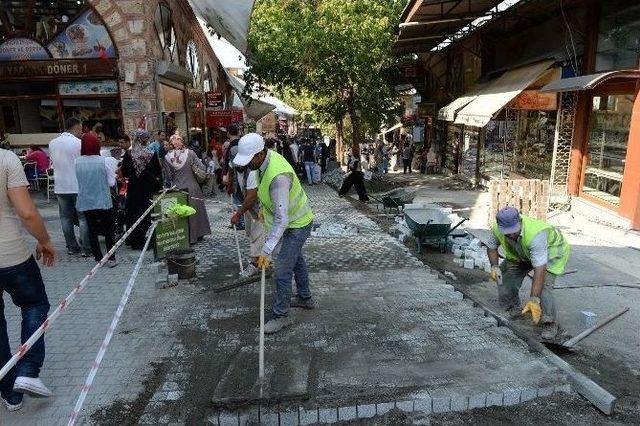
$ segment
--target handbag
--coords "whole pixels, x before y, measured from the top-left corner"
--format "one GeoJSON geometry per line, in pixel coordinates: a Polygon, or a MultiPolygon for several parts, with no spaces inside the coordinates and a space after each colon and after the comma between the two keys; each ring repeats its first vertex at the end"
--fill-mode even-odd
{"type": "Polygon", "coordinates": [[[201,168],[197,167],[195,163],[192,163],[191,167],[196,180],[199,184],[203,184],[206,180],[207,179],[207,175],[206,171],[202,170],[201,168]]]}

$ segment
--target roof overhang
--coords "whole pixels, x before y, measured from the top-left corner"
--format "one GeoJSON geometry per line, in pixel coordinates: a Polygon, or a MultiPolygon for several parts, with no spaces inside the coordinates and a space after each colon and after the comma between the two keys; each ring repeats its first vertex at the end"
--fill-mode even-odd
{"type": "Polygon", "coordinates": [[[539,91],[543,92],[564,92],[575,91],[592,90],[605,83],[626,83],[640,80],[640,70],[624,70],[620,71],[613,71],[568,78],[555,81],[548,84],[539,91]]]}
{"type": "Polygon", "coordinates": [[[214,28],[214,30],[242,53],[246,55],[248,48],[248,44],[247,40],[250,27],[250,21],[254,6],[255,0],[189,0],[190,5],[196,15],[214,28]]]}

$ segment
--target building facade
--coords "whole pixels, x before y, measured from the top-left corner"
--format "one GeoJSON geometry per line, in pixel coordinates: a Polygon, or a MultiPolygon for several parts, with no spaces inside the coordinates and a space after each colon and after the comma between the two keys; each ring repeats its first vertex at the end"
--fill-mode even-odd
{"type": "Polygon", "coordinates": [[[456,1],[422,2],[410,1],[403,18],[406,34],[401,29],[397,49],[399,55],[412,53],[425,72],[425,80],[416,82],[424,99],[435,102],[438,110],[437,125],[443,162],[450,171],[479,183],[498,178],[530,178],[549,179],[556,197],[571,196],[603,208],[617,216],[630,227],[640,229],[640,132],[640,104],[638,97],[640,74],[640,4],[633,0],[567,0],[559,3],[539,0],[522,0],[507,9],[499,10],[500,1],[473,3],[474,10],[455,10],[456,1]]]}
{"type": "Polygon", "coordinates": [[[61,131],[66,118],[80,117],[89,129],[100,123],[107,143],[142,126],[150,130],[179,131],[200,139],[205,128],[204,92],[218,90],[230,96],[224,72],[187,0],[122,0],[90,0],[80,1],[56,0],[58,1],[10,2],[0,12],[0,133],[7,134],[12,145],[27,144],[46,144],[52,135],[61,131]]]}

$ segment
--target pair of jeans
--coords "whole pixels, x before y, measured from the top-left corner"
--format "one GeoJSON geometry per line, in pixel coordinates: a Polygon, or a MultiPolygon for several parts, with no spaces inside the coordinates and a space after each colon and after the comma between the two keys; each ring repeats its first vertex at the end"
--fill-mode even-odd
{"type": "Polygon", "coordinates": [[[410,174],[412,173],[411,164],[411,159],[403,159],[403,169],[404,167],[403,173],[405,174],[407,173],[407,169],[410,174]]]}
{"type": "Polygon", "coordinates": [[[276,287],[273,299],[272,313],[274,318],[287,316],[289,311],[292,289],[292,278],[295,278],[298,297],[305,299],[309,299],[311,295],[307,265],[303,256],[302,249],[311,232],[312,226],[312,222],[308,225],[301,228],[290,228],[285,231],[281,240],[280,250],[274,260],[274,278],[276,287]]]}
{"type": "Polygon", "coordinates": [[[80,230],[80,234],[83,253],[91,253],[89,226],[83,213],[76,210],[76,204],[77,194],[57,194],[59,212],[63,234],[65,239],[66,247],[69,251],[76,252],[80,251],[81,249],[76,238],[74,227],[77,218],[80,230]]]}
{"type": "MultiPolygon", "coordinates": [[[[106,247],[108,252],[115,244],[115,214],[112,209],[106,210],[89,210],[84,212],[89,227],[90,235],[89,239],[92,253],[96,262],[99,262],[103,256],[98,237],[101,232],[104,233],[106,247]]],[[[114,253],[110,258],[110,260],[116,260],[114,253]]]]}
{"type": "MultiPolygon", "coordinates": [[[[14,304],[20,308],[22,313],[21,342],[24,343],[41,325],[46,319],[50,307],[46,293],[40,270],[34,258],[30,256],[28,260],[16,266],[4,268],[0,268],[0,366],[4,366],[11,357],[11,353],[7,331],[7,325],[4,313],[4,306],[3,293],[5,292],[9,294],[14,304]]],[[[17,364],[0,382],[0,391],[4,397],[8,397],[12,392],[14,382],[16,377],[23,376],[34,378],[38,377],[45,358],[45,348],[44,337],[41,337],[25,355],[19,360],[17,364]]]]}
{"type": "Polygon", "coordinates": [[[315,171],[315,162],[304,161],[304,165],[307,177],[308,184],[311,185],[314,183],[315,171]]]}
{"type": "MultiPolygon", "coordinates": [[[[519,295],[519,291],[522,285],[524,279],[533,268],[531,264],[527,262],[519,263],[505,260],[500,267],[502,274],[502,285],[498,285],[498,295],[500,305],[505,308],[521,306],[519,295]]],[[[552,323],[556,321],[556,314],[553,288],[556,280],[556,276],[546,271],[544,286],[541,295],[542,323],[552,323]]]]}

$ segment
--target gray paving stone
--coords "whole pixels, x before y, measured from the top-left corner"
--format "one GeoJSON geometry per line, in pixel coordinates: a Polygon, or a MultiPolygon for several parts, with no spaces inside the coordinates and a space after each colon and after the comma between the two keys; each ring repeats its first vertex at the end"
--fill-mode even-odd
{"type": "Polygon", "coordinates": [[[383,415],[390,411],[395,407],[394,403],[378,403],[380,404],[376,404],[376,411],[377,415],[383,415]]]}
{"type": "Polygon", "coordinates": [[[468,409],[469,407],[469,398],[465,396],[452,396],[451,399],[451,411],[464,411],[468,409]]]}
{"type": "Polygon", "coordinates": [[[237,412],[222,412],[219,416],[219,425],[222,426],[239,426],[239,417],[237,412]]]}
{"type": "Polygon", "coordinates": [[[571,385],[568,383],[565,384],[556,386],[554,391],[556,392],[565,393],[571,393],[572,389],[571,390],[571,385]]]}
{"type": "Polygon", "coordinates": [[[299,410],[300,420],[300,424],[304,426],[314,424],[318,422],[318,409],[306,409],[301,407],[299,410]]]}
{"type": "Polygon", "coordinates": [[[405,412],[413,412],[414,410],[414,402],[412,401],[397,401],[395,404],[397,409],[398,409],[405,412]]]}
{"type": "Polygon", "coordinates": [[[358,405],[357,408],[357,413],[359,418],[371,418],[376,416],[376,405],[374,404],[370,404],[368,405],[358,405]]]}
{"type": "Polygon", "coordinates": [[[542,387],[537,389],[537,395],[538,397],[542,397],[551,396],[554,392],[554,387],[542,387]]]}
{"type": "Polygon", "coordinates": [[[432,411],[435,413],[449,412],[451,409],[451,396],[437,396],[432,396],[432,411]]]}
{"type": "Polygon", "coordinates": [[[337,409],[335,408],[322,408],[318,410],[319,417],[319,421],[322,423],[327,423],[336,422],[337,420],[337,409]]]}
{"type": "Polygon", "coordinates": [[[506,389],[503,393],[504,397],[503,398],[503,405],[505,406],[509,406],[518,404],[520,401],[521,390],[519,389],[506,389]]]}
{"type": "Polygon", "coordinates": [[[280,424],[283,425],[298,425],[299,423],[299,418],[298,411],[296,410],[294,411],[288,410],[286,411],[281,411],[280,414],[280,424]]]}
{"type": "Polygon", "coordinates": [[[475,394],[469,397],[469,409],[482,408],[486,407],[487,399],[487,394],[485,393],[481,393],[479,394],[475,394]]]}
{"type": "Polygon", "coordinates": [[[503,404],[503,400],[504,396],[503,393],[488,392],[486,400],[486,407],[495,406],[502,406],[503,404]]]}
{"type": "Polygon", "coordinates": [[[537,389],[533,388],[525,388],[527,389],[522,389],[520,397],[520,402],[526,402],[535,399],[537,396],[537,389]]]}
{"type": "Polygon", "coordinates": [[[428,396],[423,396],[418,399],[414,400],[414,410],[417,411],[428,414],[432,412],[433,405],[432,404],[432,398],[428,396]]]}
{"type": "Polygon", "coordinates": [[[338,410],[338,420],[341,421],[346,421],[355,419],[359,416],[357,416],[356,406],[350,406],[346,407],[339,407],[338,410]]]}

